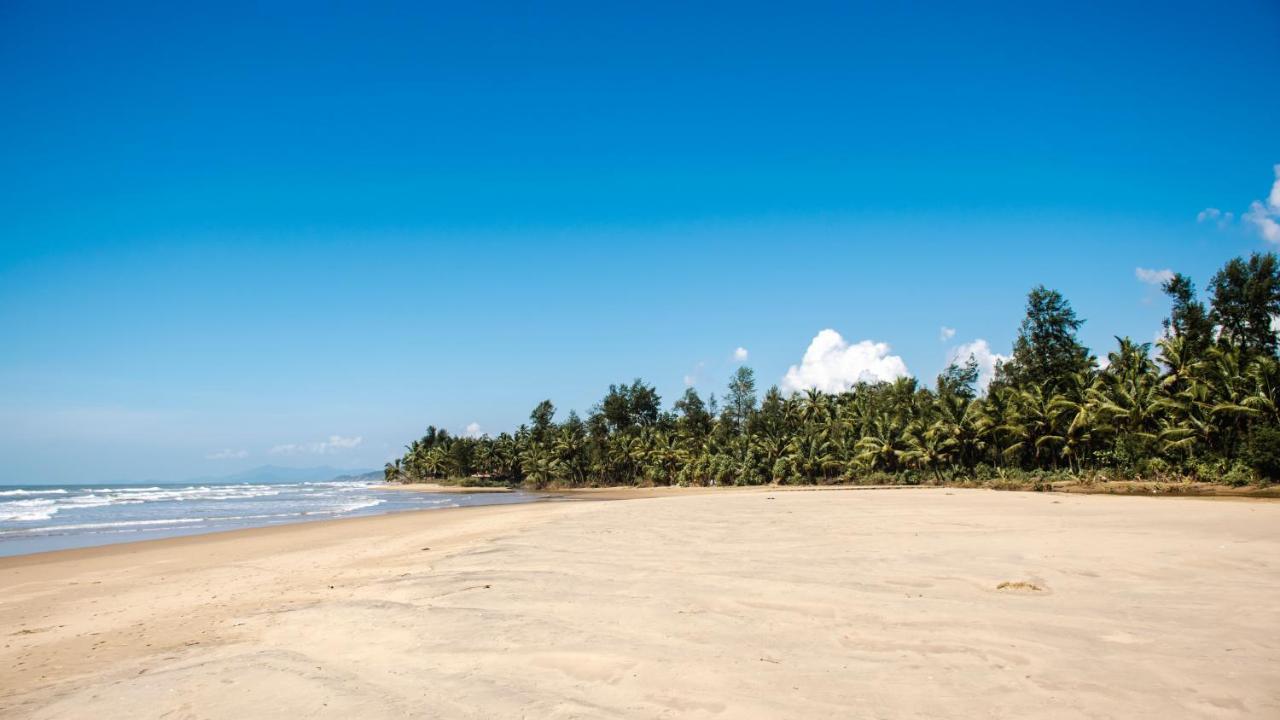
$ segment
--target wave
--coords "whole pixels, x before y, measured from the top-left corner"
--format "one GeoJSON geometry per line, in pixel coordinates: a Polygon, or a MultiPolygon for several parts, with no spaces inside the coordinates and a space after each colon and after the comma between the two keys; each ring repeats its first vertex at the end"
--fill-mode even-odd
{"type": "Polygon", "coordinates": [[[38,490],[30,489],[22,489],[6,490],[0,491],[0,497],[13,496],[46,495],[65,495],[69,491],[59,488],[57,489],[38,490]]]}
{"type": "Polygon", "coordinates": [[[0,531],[0,536],[22,534],[42,533],[53,534],[69,531],[102,530],[133,527],[190,524],[207,522],[202,518],[174,518],[170,519],[138,520],[64,525],[44,526],[37,528],[27,528],[16,530],[0,531]]]}
{"type": "MultiPolygon", "coordinates": [[[[42,534],[60,534],[91,531],[116,532],[131,528],[158,528],[163,526],[190,525],[198,523],[212,524],[290,518],[300,518],[325,515],[341,515],[383,504],[384,500],[372,498],[346,504],[338,507],[301,510],[289,512],[242,515],[133,520],[92,523],[82,523],[63,525],[49,525],[0,531],[0,538],[8,536],[42,534]]],[[[0,519],[19,520],[49,520],[56,509],[38,517],[41,511],[33,510],[27,513],[28,517],[8,517],[0,512],[0,519]]]]}
{"type": "Polygon", "coordinates": [[[0,521],[37,521],[50,519],[58,510],[55,500],[45,499],[33,499],[31,500],[22,500],[0,503],[0,521]]]}

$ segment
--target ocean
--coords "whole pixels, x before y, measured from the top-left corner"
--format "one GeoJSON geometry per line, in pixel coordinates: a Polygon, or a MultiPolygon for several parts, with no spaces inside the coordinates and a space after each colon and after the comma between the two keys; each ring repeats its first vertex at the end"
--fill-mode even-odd
{"type": "Polygon", "coordinates": [[[527,502],[537,497],[525,492],[460,494],[402,491],[377,487],[382,483],[357,480],[305,482],[200,484],[0,486],[0,556],[5,556],[244,528],[413,510],[527,502]]]}

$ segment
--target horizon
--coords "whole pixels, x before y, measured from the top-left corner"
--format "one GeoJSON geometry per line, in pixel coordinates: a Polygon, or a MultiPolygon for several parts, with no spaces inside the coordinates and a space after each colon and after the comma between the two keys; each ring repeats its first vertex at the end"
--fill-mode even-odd
{"type": "Polygon", "coordinates": [[[109,487],[139,485],[171,486],[197,484],[262,484],[328,481],[348,476],[381,475],[382,469],[361,467],[343,468],[325,465],[305,466],[291,466],[264,464],[232,472],[214,475],[192,476],[178,479],[150,478],[117,478],[99,479],[89,482],[50,482],[46,481],[22,482],[0,482],[0,487],[13,488],[25,488],[46,486],[75,487],[109,487]],[[302,473],[313,473],[315,476],[303,476],[302,473]],[[295,477],[282,477],[290,473],[295,477]],[[275,473],[269,477],[263,477],[271,473],[275,473]]]}
{"type": "Polygon", "coordinates": [[[0,69],[11,109],[0,120],[0,445],[3,485],[64,484],[78,478],[221,477],[264,466],[378,469],[432,424],[458,435],[512,432],[542,399],[583,414],[614,384],[640,377],[656,386],[666,408],[688,387],[721,396],[736,366],[752,366],[761,387],[791,390],[910,375],[928,384],[954,357],[975,351],[985,366],[1010,352],[1029,288],[1042,284],[1062,292],[1084,321],[1079,337],[1100,358],[1123,336],[1152,343],[1169,308],[1158,284],[1175,271],[1191,276],[1201,291],[1227,259],[1280,249],[1280,93],[1264,91],[1268,68],[1280,67],[1280,6],[1254,1],[1215,16],[1178,4],[1153,17],[1140,5],[993,6],[915,14],[884,8],[815,7],[779,18],[754,5],[733,10],[474,7],[312,16],[299,7],[188,9],[148,5],[82,10],[16,3],[5,7],[0,69]]]}

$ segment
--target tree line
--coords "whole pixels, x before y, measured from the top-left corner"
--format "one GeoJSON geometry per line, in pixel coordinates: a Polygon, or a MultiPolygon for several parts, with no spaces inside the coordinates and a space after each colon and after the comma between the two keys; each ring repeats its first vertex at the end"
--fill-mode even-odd
{"type": "Polygon", "coordinates": [[[1191,279],[1178,273],[1162,284],[1172,306],[1156,346],[1122,337],[1101,362],[1077,338],[1083,322],[1060,292],[1040,286],[1031,290],[1010,359],[998,365],[987,389],[978,388],[979,366],[973,356],[952,362],[929,387],[910,377],[891,382],[861,383],[840,394],[811,390],[787,396],[772,386],[759,398],[752,369],[739,366],[722,397],[703,398],[691,387],[666,410],[655,388],[640,379],[612,386],[584,418],[572,410],[560,422],[550,399],[539,403],[515,433],[465,438],[432,426],[385,469],[387,480],[423,481],[458,477],[539,488],[642,484],[724,485],[765,483],[918,482],[1043,477],[1185,478],[1236,484],[1280,479],[1280,361],[1277,354],[1277,325],[1280,321],[1280,273],[1274,253],[1230,260],[1209,282],[1208,304],[1201,300],[1191,279]]]}

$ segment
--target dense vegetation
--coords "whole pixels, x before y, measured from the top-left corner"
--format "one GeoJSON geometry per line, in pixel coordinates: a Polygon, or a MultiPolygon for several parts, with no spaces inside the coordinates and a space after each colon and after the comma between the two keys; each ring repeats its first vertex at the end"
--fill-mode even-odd
{"type": "Polygon", "coordinates": [[[1199,300],[1191,280],[1179,273],[1163,285],[1173,305],[1157,347],[1123,338],[1101,363],[1076,338],[1082,323],[1061,293],[1040,286],[1032,290],[1010,360],[1000,365],[986,392],[979,392],[977,362],[972,358],[950,365],[929,388],[912,378],[858,386],[837,395],[812,390],[788,397],[773,386],[758,400],[752,369],[739,367],[720,402],[713,394],[706,402],[692,387],[666,411],[655,388],[640,380],[613,386],[584,419],[572,411],[560,423],[549,399],[534,407],[527,425],[495,437],[456,437],[433,427],[386,470],[387,479],[419,480],[466,477],[535,487],[634,484],[713,484],[899,482],[1055,477],[1184,478],[1236,484],[1280,479],[1280,363],[1277,358],[1277,320],[1280,316],[1280,271],[1273,253],[1231,260],[1211,280],[1209,306],[1199,300]]]}

